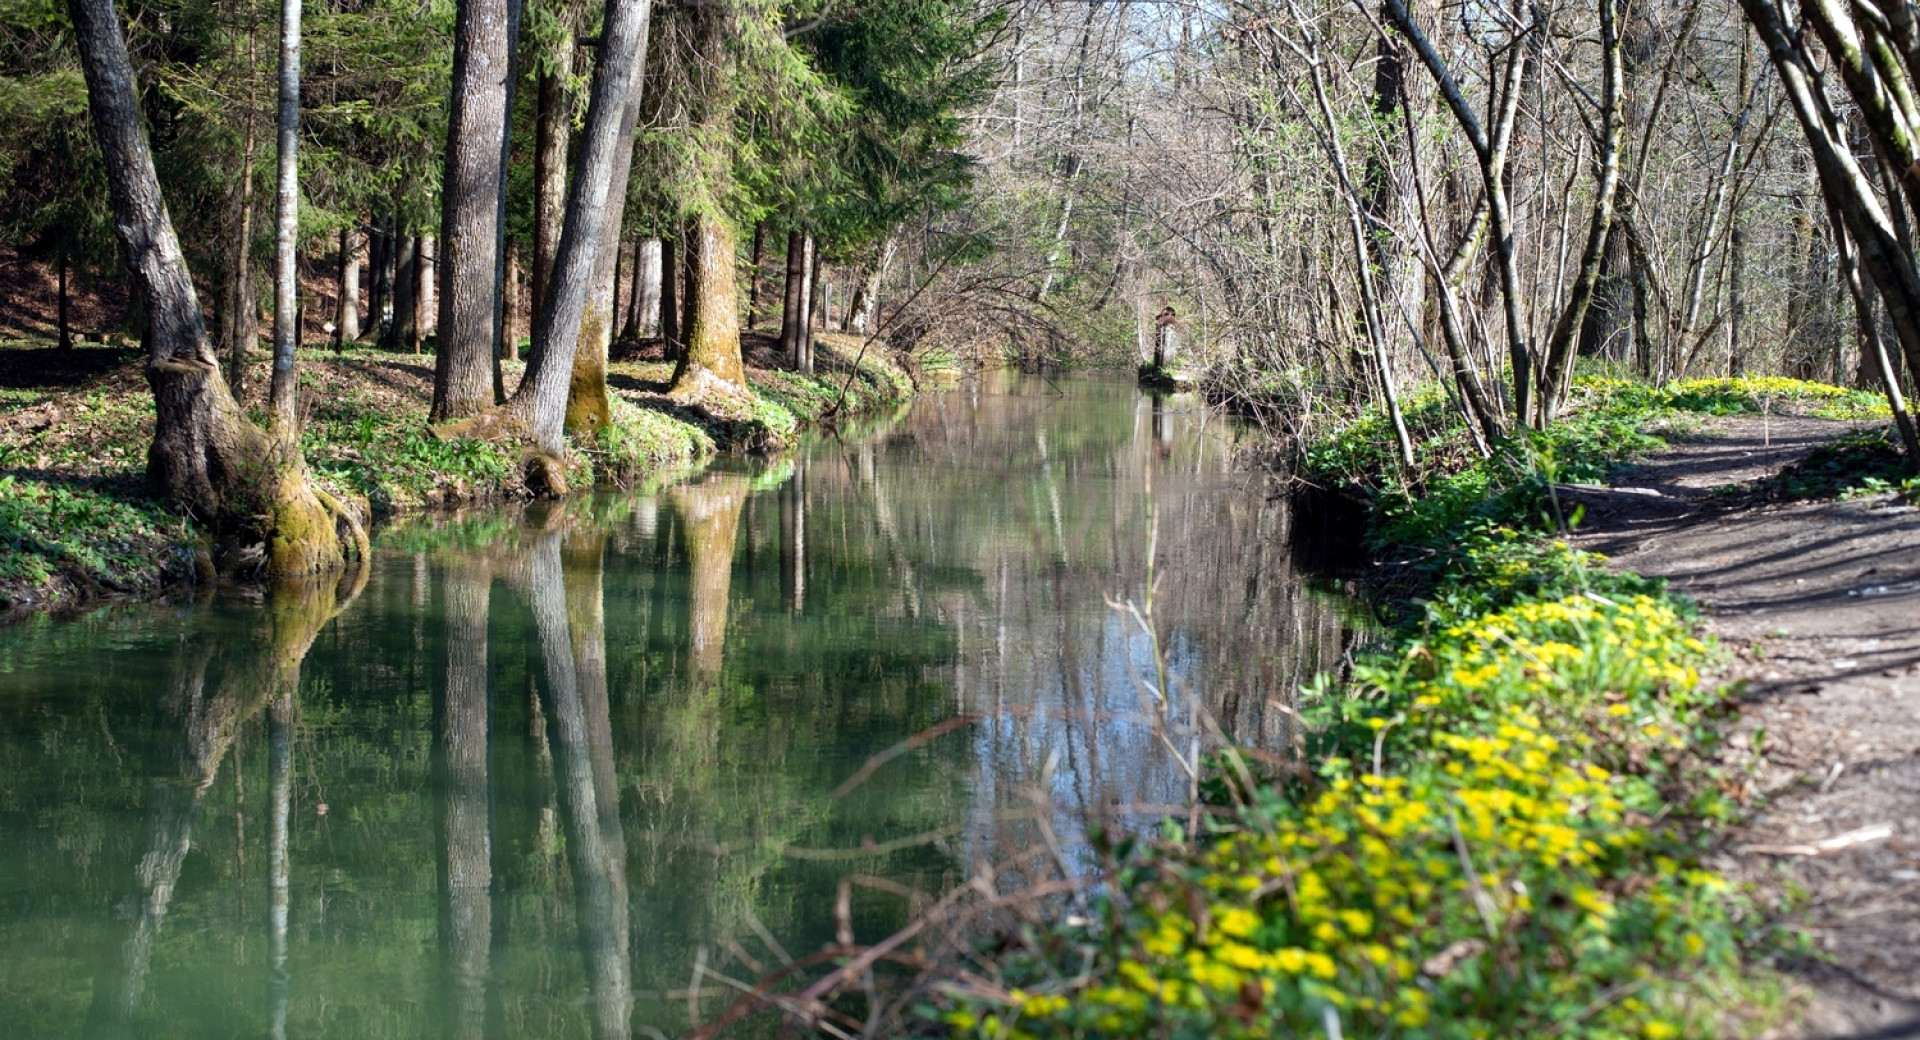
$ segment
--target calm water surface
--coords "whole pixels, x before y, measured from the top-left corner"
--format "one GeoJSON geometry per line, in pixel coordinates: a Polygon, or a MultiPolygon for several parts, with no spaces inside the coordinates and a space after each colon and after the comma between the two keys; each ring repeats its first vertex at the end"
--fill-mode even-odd
{"type": "MultiPolygon", "coordinates": [[[[636,1037],[687,1029],[696,965],[745,979],[831,942],[840,879],[877,874],[934,892],[1033,840],[1042,815],[1074,857],[1090,818],[1145,822],[1187,799],[1190,736],[1200,715],[1241,741],[1284,752],[1295,739],[1288,707],[1300,682],[1337,662],[1351,635],[1343,604],[1307,588],[1290,555],[1290,516],[1268,487],[1232,466],[1240,432],[1189,397],[1153,399],[1126,382],[986,374],[870,428],[812,441],[786,461],[720,468],[666,491],[407,524],[384,533],[372,566],[348,581],[105,609],[68,621],[34,618],[0,632],[0,1037],[636,1037]],[[1168,708],[1158,708],[1155,644],[1125,604],[1144,606],[1151,552],[1168,708]]],[[[902,899],[856,887],[850,913],[859,938],[877,940],[908,919],[902,899]]],[[[721,985],[702,975],[700,1014],[722,1009],[721,985]]]]}

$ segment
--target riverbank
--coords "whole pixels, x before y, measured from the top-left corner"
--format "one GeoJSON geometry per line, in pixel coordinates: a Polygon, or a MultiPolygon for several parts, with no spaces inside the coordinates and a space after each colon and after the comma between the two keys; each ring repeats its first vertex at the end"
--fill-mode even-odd
{"type": "MultiPolygon", "coordinates": [[[[0,529],[0,612],[78,604],[111,595],[141,595],[196,579],[205,541],[191,522],[148,494],[143,476],[154,411],[138,350],[91,344],[64,353],[41,346],[0,346],[0,529]]],[[[590,442],[574,444],[572,486],[633,486],[672,480],[717,454],[778,451],[803,427],[832,418],[896,407],[912,397],[914,384],[877,343],[862,350],[860,338],[817,333],[817,373],[809,377],[781,369],[763,337],[750,337],[746,352],[751,397],[685,399],[666,394],[673,364],[661,359],[658,342],[628,345],[608,366],[615,424],[590,442]]],[[[299,364],[305,459],[316,480],[344,501],[357,502],[375,522],[398,513],[528,497],[516,448],[493,442],[437,439],[424,423],[431,399],[433,357],[352,347],[344,352],[305,350],[299,364]]],[[[250,366],[242,404],[261,410],[269,372],[264,358],[250,366]]],[[[508,362],[505,381],[513,386],[521,366],[508,362]]]]}
{"type": "Polygon", "coordinates": [[[949,987],[944,1020],[962,1036],[1208,1035],[1680,1037],[1752,1032],[1794,1017],[1787,987],[1762,966],[1795,950],[1798,937],[1775,930],[1779,907],[1761,905],[1717,868],[1730,823],[1745,814],[1752,759],[1728,740],[1731,692],[1704,678],[1727,654],[1701,635],[1695,608],[1660,582],[1621,571],[1561,539],[1614,468],[1719,415],[1797,413],[1860,420],[1880,410],[1872,396],[1788,380],[1692,381],[1657,390],[1614,380],[1584,381],[1562,423],[1481,458],[1440,397],[1412,403],[1419,466],[1402,477],[1384,416],[1366,415],[1307,445],[1302,479],[1366,510],[1387,629],[1341,681],[1324,677],[1305,698],[1304,768],[1283,768],[1227,752],[1214,761],[1214,822],[1196,836],[1172,831],[1117,858],[1106,879],[1125,897],[1097,899],[1083,917],[989,960],[990,970],[949,987]]]}

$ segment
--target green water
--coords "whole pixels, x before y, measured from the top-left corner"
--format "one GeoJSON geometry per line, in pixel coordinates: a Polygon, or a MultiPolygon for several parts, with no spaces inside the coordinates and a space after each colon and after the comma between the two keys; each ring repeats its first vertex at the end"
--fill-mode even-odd
{"type": "MultiPolygon", "coordinates": [[[[1290,553],[1292,517],[1268,486],[1234,466],[1243,433],[1190,398],[1151,399],[1126,382],[988,374],[921,400],[895,420],[812,440],[788,460],[719,468],[672,489],[410,523],[383,533],[372,565],[353,578],[261,594],[218,592],[0,628],[0,1037],[637,1037],[676,1035],[727,1005],[723,977],[748,980],[834,940],[836,891],[848,875],[881,876],[933,894],[1033,842],[1044,818],[1069,860],[1083,856],[1089,819],[1144,825],[1188,798],[1187,756],[1201,715],[1241,741],[1284,753],[1295,742],[1289,706],[1301,681],[1337,662],[1350,637],[1340,603],[1308,590],[1290,553]],[[1125,604],[1144,606],[1150,549],[1158,587],[1151,606],[1169,702],[1157,707],[1155,643],[1125,604]]],[[[877,941],[909,919],[900,896],[857,885],[847,906],[857,939],[877,941]]]]}

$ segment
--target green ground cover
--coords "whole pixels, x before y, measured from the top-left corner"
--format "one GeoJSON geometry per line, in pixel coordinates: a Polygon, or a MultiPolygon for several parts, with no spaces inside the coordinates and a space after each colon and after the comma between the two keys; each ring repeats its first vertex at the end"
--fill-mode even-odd
{"type": "Polygon", "coordinates": [[[1481,459],[1441,396],[1422,397],[1408,409],[1422,444],[1418,469],[1400,475],[1385,417],[1371,413],[1329,431],[1306,448],[1303,479],[1366,501],[1375,552],[1416,572],[1415,593],[1387,606],[1388,629],[1340,681],[1326,676],[1300,698],[1311,731],[1303,770],[1262,776],[1251,759],[1226,751],[1215,760],[1210,799],[1223,813],[1193,836],[1171,825],[1157,838],[1112,848],[1119,871],[1082,921],[1024,933],[1011,952],[988,958],[992,984],[928,1010],[958,1036],[989,1038],[1318,1036],[1436,1038],[1520,1037],[1659,1038],[1740,1033],[1779,1009],[1779,988],[1751,966],[1795,942],[1702,860],[1718,828],[1740,810],[1724,791],[1737,787],[1716,755],[1725,697],[1702,678],[1718,651],[1698,635],[1691,606],[1651,580],[1610,571],[1557,537],[1570,518],[1552,496],[1555,482],[1601,480],[1620,462],[1661,445],[1651,431],[1700,415],[1789,410],[1855,418],[1886,414],[1869,395],[1813,384],[1770,379],[1685,381],[1658,390],[1613,379],[1581,382],[1565,419],[1548,432],[1525,434],[1481,459]]]}

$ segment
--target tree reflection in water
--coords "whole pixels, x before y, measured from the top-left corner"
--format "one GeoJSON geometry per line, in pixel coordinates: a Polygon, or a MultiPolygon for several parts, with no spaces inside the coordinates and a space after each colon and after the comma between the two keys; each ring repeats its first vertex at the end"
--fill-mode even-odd
{"type": "Polygon", "coordinates": [[[975,864],[1051,839],[1068,861],[1085,855],[1088,822],[1148,823],[1129,809],[1183,801],[1189,782],[1160,739],[1209,715],[1237,739],[1283,752],[1294,744],[1292,692],[1316,670],[1336,665],[1349,633],[1339,602],[1310,588],[1289,548],[1290,513],[1233,468],[1234,432],[1183,398],[1142,398],[1130,385],[1009,378],[922,400],[905,419],[815,442],[788,461],[725,467],[659,494],[611,494],[525,509],[423,519],[386,531],[367,585],[280,588],[262,604],[226,592],[205,603],[113,608],[74,622],[35,621],[0,633],[0,854],[0,983],[0,1019],[9,1037],[70,1037],[83,1020],[97,1036],[597,1037],[678,1034],[731,999],[727,984],[814,954],[846,930],[867,941],[897,929],[913,914],[912,891],[935,895],[965,879],[975,864]],[[1162,716],[1140,683],[1159,680],[1149,641],[1114,601],[1141,600],[1154,545],[1156,634],[1173,698],[1162,716]],[[71,976],[84,948],[99,948],[95,978],[71,976]]]}

